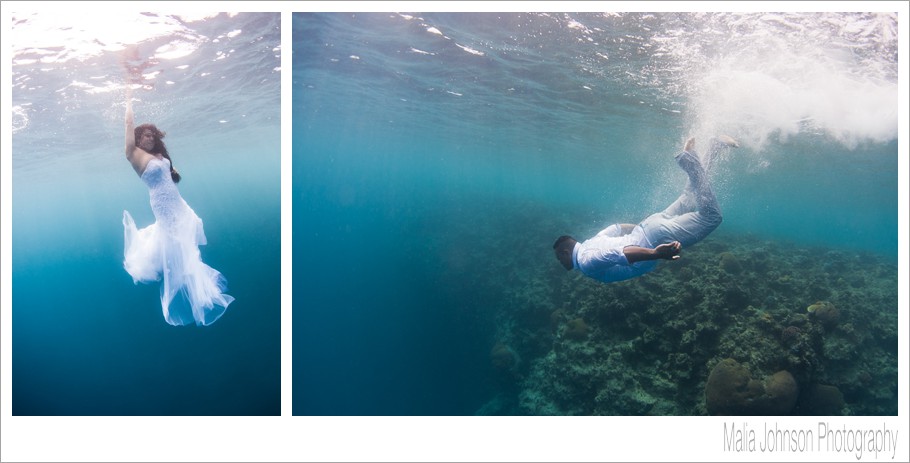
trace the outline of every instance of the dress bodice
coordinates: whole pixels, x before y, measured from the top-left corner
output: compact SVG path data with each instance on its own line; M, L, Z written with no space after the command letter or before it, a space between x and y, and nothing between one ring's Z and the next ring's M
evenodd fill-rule
M181 197L177 188L171 177L169 160L155 158L149 161L141 178L149 189L151 207L157 221L168 227L172 226L178 219L185 204Z
M163 182L172 182L170 174L170 161L166 158L159 159L157 158L152 158L147 164L145 169L140 177L147 186L151 189L157 188L159 184Z

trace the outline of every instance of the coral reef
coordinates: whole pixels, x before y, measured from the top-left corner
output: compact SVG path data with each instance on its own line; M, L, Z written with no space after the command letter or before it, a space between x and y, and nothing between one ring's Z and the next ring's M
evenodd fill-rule
M794 414L895 415L897 411L897 264L882 256L832 249L808 248L754 237L719 232L684 252L680 261L662 262L655 271L635 279L606 285L562 269L544 250L493 264L489 271L510 276L497 287L504 301L494 313L497 339L504 339L524 360L508 385L503 385L496 398L496 413L516 415L625 415Z

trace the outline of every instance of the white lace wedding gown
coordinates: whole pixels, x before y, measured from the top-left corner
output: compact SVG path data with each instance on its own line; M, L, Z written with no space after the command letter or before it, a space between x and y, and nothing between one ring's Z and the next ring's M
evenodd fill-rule
M221 273L202 262L198 246L206 244L202 221L183 199L171 178L169 161L165 159L153 159L148 164L140 179L149 187L151 207L157 222L138 230L129 211L124 211L123 218L125 245L124 250L124 268L133 277L134 283L161 281L160 297L164 316L170 325L210 325L220 317L234 298L222 292L226 290L226 280Z

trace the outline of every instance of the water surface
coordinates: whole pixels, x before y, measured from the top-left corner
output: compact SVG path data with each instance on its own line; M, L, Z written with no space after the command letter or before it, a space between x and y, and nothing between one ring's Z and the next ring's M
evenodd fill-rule
M252 13L189 15L111 13L99 21L66 13L41 12L36 14L14 13L11 32L13 96L12 167L13 415L276 415L280 413L280 52L280 15ZM203 261L224 274L235 301L221 319L210 327L171 327L162 316L157 284L136 286L123 268L122 210L129 210L141 228L154 221L146 188L123 156L125 81L122 60L144 63L143 84L134 90L136 123L152 122L167 133L165 143L181 176L180 193L203 220L209 245L201 247ZM135 47L136 55L124 54L127 47Z

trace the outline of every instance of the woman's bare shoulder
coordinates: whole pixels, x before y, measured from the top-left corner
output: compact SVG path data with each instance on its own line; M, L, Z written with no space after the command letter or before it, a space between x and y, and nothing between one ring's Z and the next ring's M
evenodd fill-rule
M151 159L155 158L155 156L138 147L134 147L131 154L128 159L137 173L141 176L145 169Z

